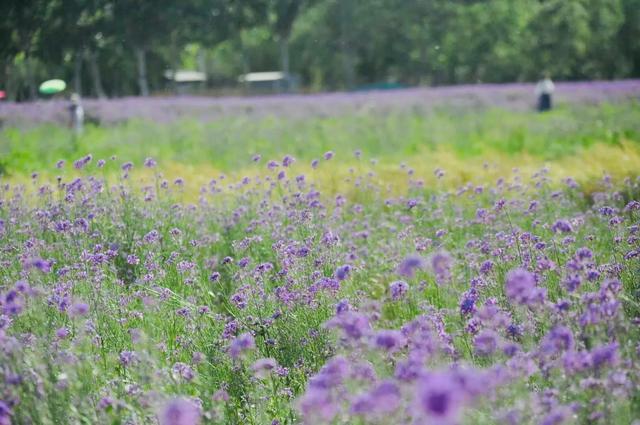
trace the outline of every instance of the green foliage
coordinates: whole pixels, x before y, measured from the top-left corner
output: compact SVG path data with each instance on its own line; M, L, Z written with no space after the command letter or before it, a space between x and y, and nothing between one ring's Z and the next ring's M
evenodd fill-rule
M138 94L144 81L157 92L171 87L163 78L164 70L179 67L197 68L210 74L210 87L235 85L239 73L289 68L302 77L303 84L315 90L356 87L363 84L391 80L409 84L446 84L472 82L497 82L536 79L545 69L558 79L598 79L640 77L640 2L636 0L490 0L486 1L322 0L183 0L179 2L167 0L53 0L5 0L0 7L3 20L0 26L0 85L14 99L33 98L38 81L53 75L73 81L73 88L94 95L117 95ZM140 51L145 57L140 64Z
M50 168L59 159L74 160L91 151L96 158L108 158L115 153L138 164L150 155L162 160L185 164L210 165L227 172L248 166L252 154L258 153L269 158L277 158L288 153L301 160L310 161L329 149L336 149L339 156L348 157L357 149L369 156L399 162L413 155L442 148L451 150L462 159L495 152L509 155L528 154L543 160L550 160L565 157L598 143L617 144L624 139L634 142L640 142L640 124L639 109L635 103L560 108L543 116L532 112L507 112L501 109L453 113L447 110L426 114L410 111L400 111L386 115L382 120L378 113L361 114L351 113L333 117L310 117L285 120L269 117L253 119L241 115L206 123L190 120L154 125L138 120L107 127L89 125L82 136L75 138L71 130L53 125L45 125L28 129L6 128L0 131L1 149L5 173L25 174Z

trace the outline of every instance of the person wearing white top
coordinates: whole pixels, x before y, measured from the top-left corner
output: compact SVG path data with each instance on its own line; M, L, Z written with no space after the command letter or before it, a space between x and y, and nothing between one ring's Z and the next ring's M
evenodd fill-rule
M541 80L537 83L535 89L535 93L538 99L538 103L537 107L538 111L542 112L550 110L552 107L552 95L555 89L555 85L554 84L548 75Z
M70 115L70 122L76 136L81 135L83 131L84 115L84 109L81 102L79 94L73 93L70 98L71 104L68 108Z

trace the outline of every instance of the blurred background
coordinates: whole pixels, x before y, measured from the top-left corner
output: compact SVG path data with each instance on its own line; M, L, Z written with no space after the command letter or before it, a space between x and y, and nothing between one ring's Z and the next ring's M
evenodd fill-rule
M185 93L212 95L383 89L422 85L441 85L535 81L547 72L555 80L595 80L640 77L640 0L229 0L3 0L0 4L0 85L6 99L21 101L37 98L39 83L52 77L66 81L68 89L85 97L109 97Z

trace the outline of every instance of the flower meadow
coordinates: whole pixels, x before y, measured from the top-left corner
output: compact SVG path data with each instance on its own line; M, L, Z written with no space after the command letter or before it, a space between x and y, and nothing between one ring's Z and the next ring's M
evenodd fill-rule
M108 99L87 99L83 101L89 121L105 124L122 123L134 118L161 123L165 123L187 118L203 122L211 122L245 116L257 119L268 117L283 117L287 119L305 119L311 116L333 117L355 112L362 114L418 110L422 112L452 109L459 112L493 107L513 111L531 111L535 109L534 83L510 83L506 84L474 84L432 87L416 87L403 89L306 94L235 97L229 96L216 98L200 96L130 97ZM636 98L640 95L640 79L623 80L603 81L557 82L556 100L561 104L571 105L613 103ZM31 102L0 102L0 122L10 125L31 126L35 124L52 123L67 124L69 115L65 108L69 104L62 97Z
M167 425L224 424L628 424L640 417L640 180L634 175L622 180L604 176L589 192L573 179L553 180L548 168L529 174L516 169L489 184L469 182L452 189L424 184L415 172L428 170L438 182L448 180L447 167L435 168L429 163L398 165L408 189L399 194L377 180L377 163L356 150L351 160L361 165L347 170L342 193L335 193L316 181L315 175L339 156L330 150L308 165L290 155L271 159L257 155L245 159L256 171L250 178L215 177L202 187L195 202L183 201L184 178L163 175L162 164L151 158L139 163L88 156L41 171L60 175L50 181L35 172L28 184L2 183L0 196L0 424L158 424Z

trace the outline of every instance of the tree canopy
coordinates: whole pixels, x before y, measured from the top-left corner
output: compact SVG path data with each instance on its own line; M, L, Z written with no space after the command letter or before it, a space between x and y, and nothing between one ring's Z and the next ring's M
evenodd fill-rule
M208 89L235 87L239 73L280 70L298 75L304 87L310 90L349 89L372 83L389 82L407 85L521 81L534 80L546 71L558 79L604 79L640 77L640 0L235 0L5 0L0 3L0 88L17 100L35 97L37 84L45 78L63 78L85 96L120 96L172 90L171 84L163 78L165 71L186 68L206 72Z

